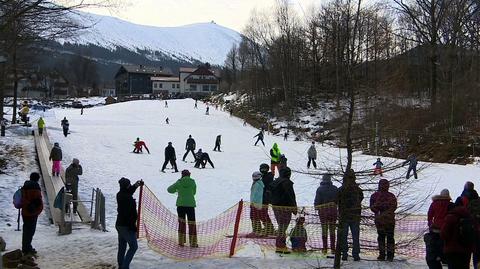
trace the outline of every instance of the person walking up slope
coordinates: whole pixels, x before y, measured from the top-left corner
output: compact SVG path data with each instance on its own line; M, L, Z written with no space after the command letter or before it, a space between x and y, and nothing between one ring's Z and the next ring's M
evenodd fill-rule
M78 191L79 175L83 175L83 169L81 165L79 164L79 160L75 158L74 158L71 163L67 168L65 171L65 178L67 186L70 185L73 200L78 200ZM75 214L77 211L78 202L73 202L73 213Z
M195 155L196 142L195 141L190 134L189 137L186 142L185 150L186 150L185 154L184 154L182 159L185 163L186 159L186 158L189 152L191 152L194 158L196 158Z
M330 235L330 247L332 254L335 253L335 239L336 223L338 214L336 201L338 193L338 188L334 186L331 179L331 175L325 173L322 178L320 185L317 189L315 198L314 205L318 212L322 229L322 233L323 253L326 254L328 249L328 235Z
M41 136L43 135L43 131L45 127L45 122L43 118L44 117L40 117L37 123L38 127L38 135Z
M50 153L49 160L51 160L53 162L52 167L52 176L59 176L61 168L62 152L58 142L55 142L53 147Z
M395 211L397 208L397 199L393 193L389 192L389 180L381 178L379 182L378 191L373 194L370 199L370 208L375 215L375 225L377 229L378 237L379 257L378 255L377 260L382 260L393 261L395 249L394 231L395 227Z
M275 176L275 170L276 168L279 169L278 167L280 163L280 159L281 153L279 148L278 147L277 143L274 143L271 149L270 148L271 164L271 170L274 176Z
M195 198L196 190L196 185L195 180L190 177L190 172L187 170L182 170L182 177L173 184L168 187L167 191L172 194L177 193L177 198L176 202L178 218L178 242L179 246L183 247L186 242L186 225L188 222L189 242L190 246L196 248L198 247L196 226L195 210L196 204Z
M174 147L172 146L172 142L168 142L168 146L165 149L165 160L161 170L161 172L165 172L166 165L167 165L169 161L176 173L177 172L178 172L176 161L176 155Z
M119 181L120 189L116 196L117 204L117 217L115 227L118 234L118 246L117 261L119 269L128 269L138 247L137 238L137 220L138 216L136 203L133 195L138 187L143 185L143 181L138 181L132 186L129 179L122 177ZM128 251L126 251L127 243L129 247Z
M37 220L39 216L43 209L43 205L42 194L39 184L38 184L40 177L39 173L34 172L30 174L30 180L26 181L25 182L22 188L22 212L23 225L22 238L22 251L25 256L30 254L35 255L37 252L31 245L36 229Z
M308 170L310 168L310 164L312 163L314 168L315 168L316 170L317 166L315 161L317 157L317 152L315 147L315 143L313 140L312 143L307 152L308 158L307 166Z

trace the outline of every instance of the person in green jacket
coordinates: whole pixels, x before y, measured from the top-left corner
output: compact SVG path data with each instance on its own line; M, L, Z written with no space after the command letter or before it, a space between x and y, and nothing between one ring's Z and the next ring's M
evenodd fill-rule
M178 227L178 234L179 246L183 247L186 242L186 220L188 217L189 242L191 247L198 248L196 227L195 218L195 210L196 204L195 200L196 188L196 184L194 180L190 176L190 172L187 170L182 170L182 177L173 184L168 187L167 191L173 194L178 193L176 202L179 226Z
M280 170L279 166L281 153L279 148L278 147L277 143L274 143L272 149L270 150L271 162L271 171L274 176L275 176L275 169L276 167L279 171Z
M45 122L43 118L41 117L40 117L37 123L38 125L38 133L41 137L43 134L43 130L45 127Z

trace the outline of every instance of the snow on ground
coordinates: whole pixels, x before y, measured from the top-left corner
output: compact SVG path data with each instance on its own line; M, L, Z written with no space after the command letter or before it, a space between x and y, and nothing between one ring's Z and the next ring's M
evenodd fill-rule
M47 224L47 219L43 213L33 244L39 251L41 268L107 268L115 264L116 236L114 225L116 214L115 194L118 190L118 179L124 176L134 180L143 179L169 209L175 210L175 196L167 193L166 188L181 176L168 169L166 174L159 171L164 160L164 148L170 140L176 148L179 170L189 169L197 183L197 218L203 220L217 215L242 199L248 200L252 174L262 162L269 163L268 152L273 142L277 142L289 161L289 166L296 170L306 171L306 153L309 141L285 141L279 136L265 135L266 147L253 145L253 136L259 131L249 126L243 127L243 121L219 110L210 109L210 115L205 115L205 105L199 103L199 109L194 109L194 101L190 99L169 101L169 108L165 108L163 102L157 100L135 101L85 109L82 116L77 109L54 109L43 113L52 142L59 142L64 152L63 167L67 166L73 158L79 158L85 172L80 178L80 194L83 199L88 198L93 187L100 187L106 196L107 224L109 232L104 233L78 226L72 235L57 237L55 227ZM243 249L234 259L206 259L188 262L176 262L160 256L148 248L145 241L141 241L139 250L130 268L157 268L165 266L172 268L218 268L223 267L242 268L261 267L282 268L308 268L319 267L315 258L310 259L280 258L272 253L263 253L255 246ZM480 168L474 165L463 166L439 164L427 164L427 169L419 173L419 182L407 190L414 196L425 197L432 191L437 192L443 188L449 188L453 197L459 195L466 180L476 181L475 175L479 172ZM15 176L0 175L0 179L4 181L0 202L9 213L2 212L0 216L12 225L16 220L16 212L11 204L11 198L15 190L31 171L17 166L12 172ZM193 168L192 155L187 157L187 164L181 161L184 151L185 141L190 133L196 141L198 147L209 153L215 167L201 170ZM300 173L293 173L298 205L312 205L319 179ZM346 155L344 150L318 145L320 167L339 166L339 155L344 160ZM373 262L350 263L347 268L426 268L422 260L415 263L388 264ZM21 236L19 232L12 232L15 228L1 223L0 236L5 237L10 250L20 246ZM31 152L25 158L32 161L32 137L24 137L22 131L15 134L9 133L12 137L7 137L6 144L18 143ZM370 168L376 157L355 153L355 170ZM151 154L131 154L135 137L139 137L146 142ZM65 138L60 128L60 121L64 116L70 121L71 134ZM217 134L222 134L222 152L212 152ZM405 172L405 167L387 176L398 176ZM320 266L331 264L332 260L320 260ZM407 202L412 196L402 196L401 202ZM426 211L426 205L418 207L421 213ZM164 124L167 116L170 120L170 125ZM385 160L386 164L396 160Z

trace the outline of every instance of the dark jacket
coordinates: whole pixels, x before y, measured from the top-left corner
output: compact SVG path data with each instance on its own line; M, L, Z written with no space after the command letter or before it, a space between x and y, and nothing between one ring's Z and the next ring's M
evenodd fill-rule
M42 198L41 189L38 183L31 180L27 180L24 184L22 188L22 214L23 218L35 218L42 212L43 208L43 202Z
M116 197L117 199L117 206L118 204L117 210L118 216L117 214L116 226L121 226L128 227L132 231L136 231L137 211L135 199L133 199L133 195L137 188L135 185L133 185L126 188L121 188Z
M341 219L348 222L352 221L359 222L361 218L361 213L362 209L361 204L364 197L362 189L355 183L355 179L351 179L349 180L345 180L344 185L338 189L337 203L339 208L339 214Z
M54 146L51 151L50 154L49 159L53 161L61 161L62 159L62 151L60 147L58 147Z
M271 184L273 183L274 179L272 172L268 172L264 174L263 173L261 179L264 185L263 200L263 204L271 204L272 189Z
M172 160L170 159L176 160L176 156L174 147L170 145L168 145L165 149L165 159L168 160Z
M263 140L264 138L264 136L263 131L261 131L256 135L253 137L258 137L258 139Z
M195 150L196 146L195 140L192 138L188 138L186 142L186 150Z
M79 179L78 175L82 175L83 171L82 166L78 164L79 165L77 165L73 163L69 165L65 171L65 177L66 183L72 184L73 183L78 183Z
M414 168L412 167L416 167L418 162L416 156L412 155L410 155L407 159L402 165L403 166L407 164L409 164L409 167Z
M461 206L456 206L449 212L445 218L443 227L441 229L441 237L444 241L444 254L455 254L453 253L467 254L472 253L474 247L472 243L472 245L466 245L460 241L459 227L461 218L466 218L470 217L470 215L465 207Z
M318 206L324 204L330 203L332 202L336 202L337 197L338 193L338 189L336 186L335 187L331 181L322 181L317 189L315 198L314 202L314 206Z
M432 197L432 203L429 208L428 213L428 225L430 229L439 230L441 229L444 223L444 221L449 209L449 207L453 204L449 201L452 199L448 196L447 196L436 195Z
M272 187L272 194L271 201L272 205L279 206L288 206L295 207L297 206L295 193L293 187L293 182L288 178L284 177L283 178L281 174L280 177L274 180L271 185Z
M61 121L61 125L63 129L67 129L69 128L69 124L68 120L64 119Z
M385 179L380 179L378 189L370 198L370 208L375 215L375 223L378 228L395 227L395 211L397 208L397 199L393 193L389 192L389 181Z
M219 134L216 138L215 144L216 144L220 145L221 143L221 137Z
M473 200L474 199L479 199L479 196L476 190L472 189L464 189L462 192L461 196L456 199L456 204L460 204L464 206L468 206L469 201Z

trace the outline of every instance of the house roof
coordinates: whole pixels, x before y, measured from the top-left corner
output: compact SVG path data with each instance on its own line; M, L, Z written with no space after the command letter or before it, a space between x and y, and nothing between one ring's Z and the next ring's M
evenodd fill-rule
M200 66L194 71L187 76L186 76L184 80L186 80L193 75L208 76L213 76L219 79L219 78L215 73L214 71L209 69L204 65Z
M140 65L122 65L121 68L125 69L127 73L147 74L155 75L172 76L172 74L170 70L165 68L159 67L155 67Z
M185 67L180 67L179 72L182 73L190 73L194 72L197 68Z
M180 81L179 77L151 77L151 81L169 82L178 82Z

